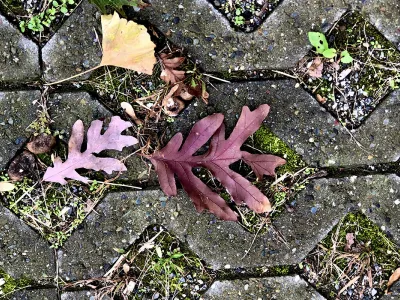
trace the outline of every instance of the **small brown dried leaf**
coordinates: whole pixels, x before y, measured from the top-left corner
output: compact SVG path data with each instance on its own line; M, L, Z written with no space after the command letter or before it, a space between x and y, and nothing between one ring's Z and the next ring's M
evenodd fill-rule
M186 57L181 57L169 58L170 55L161 52L160 56L163 67L162 74L161 72L160 78L165 82L168 84L174 84L181 81L185 79L185 71L179 70L175 70L184 62L185 58Z
M56 139L54 136L45 134L41 134L33 138L27 145L27 149L31 152L35 154L41 154L45 153L50 152L52 148L56 145Z
M36 161L34 155L28 151L23 151L23 152L14 158L10 165L8 170L8 174L11 180L18 181L22 180L23 178L32 174L35 169L36 163Z
M307 72L309 76L316 78L318 78L322 77L323 63L321 59L322 58L316 57L313 61Z
M397 268L394 273L390 276L387 286L387 290L386 290L385 294L390 294L389 291L390 287L397 281L400 279L400 268Z

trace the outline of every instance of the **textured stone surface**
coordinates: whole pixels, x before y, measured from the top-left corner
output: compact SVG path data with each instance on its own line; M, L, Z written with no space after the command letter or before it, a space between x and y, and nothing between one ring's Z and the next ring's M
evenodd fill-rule
M247 105L253 109L264 103L271 105L271 110L264 123L278 136L294 150L301 155L308 164L314 166L337 166L380 163L397 161L400 156L400 136L397 129L400 125L400 112L398 108L400 104L400 91L395 91L388 96L359 129L352 131L351 135L311 96L300 87L296 88L296 82L293 79L216 85L217 89L210 89L210 96L209 100L211 107L205 108L202 103L193 103L173 125L173 131L188 131L194 122L212 112L221 112L225 114L225 121L231 130L240 114L242 106Z
M17 291L5 299L7 300L54 300L58 299L58 293L56 289L38 289L36 290L23 290Z
M338 199L335 203L336 207L333 206L333 199L318 195L315 202L300 200L295 213L282 214L276 222L277 226L286 241L286 245L278 241L272 233L256 238L252 247L250 248L254 235L246 231L237 223L220 221L210 214L198 214L190 200L182 193L164 203L159 200L165 196L160 190L109 194L85 221L81 229L74 233L59 252L60 275L67 280L72 280L103 275L119 256L112 248L126 248L136 240L146 227L155 224L163 225L180 239L187 242L192 250L214 268L254 267L264 265L272 266L286 264L294 264L300 261L313 247L320 240L324 237L345 213L345 208ZM318 204L320 211L316 214L311 214L311 208ZM313 231L313 235L308 234Z
M305 6L302 0L286 0L281 3L266 20L259 29L252 33L237 32L230 25L226 18L219 13L207 0L151 0L152 7L140 12L140 16L154 24L175 43L186 48L189 52L200 64L206 71L226 71L230 69L241 69L246 70L267 68L271 69L277 68L281 69L293 67L311 48L308 41L307 32L313 29L321 29L326 31L345 11L347 6L340 0L310 1Z
M40 77L39 50L38 46L32 41L26 38L1 15L0 16L0 81L9 82L26 81L38 79Z
M280 243L273 233L257 236L254 240L254 235L247 232L237 223L219 221L209 214L197 214L189 199L183 193L162 203L163 192L157 190L126 193L116 193L108 195L92 214L85 221L82 228L73 234L59 253L60 267L60 275L67 280L73 280L103 275L119 256L112 248L126 248L134 242L146 227L155 224L163 225L180 239L187 242L191 249L215 269L222 268L269 266L298 263L337 224L338 220L350 211L359 210L364 212L378 223L390 213L390 222L384 219L385 230L398 244L400 240L398 217L400 206L394 202L400 198L399 179L393 175L376 175L376 176L313 180L297 198L294 213L284 212L273 221L274 226L285 240L286 244ZM378 206L379 202L380 210L374 209Z
M26 140L30 135L26 129L36 118L36 111L37 107L33 104L33 102L40 99L40 92L32 90L30 91L0 92L0 170L4 168L10 159L15 155L17 150L20 149Z
M17 279L25 277L36 282L40 282L54 278L56 269L55 264L55 260L53 250L49 248L48 243L16 216L0 204L0 268L12 277Z
M63 292L61 295L61 300L92 300L97 298L95 298L96 292L94 291L72 291L70 292ZM107 296L106 296L101 299L105 300L111 300L111 298Z
M44 71L44 78L48 83L67 78L98 65L101 59L101 50L96 35L96 31L99 35L101 31L99 26L100 24L98 9L84 0L81 4L42 49L42 55ZM88 78L89 74L79 77L82 78Z
M288 276L265 278L251 278L246 280L216 281L203 296L202 299L207 300L241 300L264 299L287 300L321 300L325 299L302 279L297 275L295 276Z

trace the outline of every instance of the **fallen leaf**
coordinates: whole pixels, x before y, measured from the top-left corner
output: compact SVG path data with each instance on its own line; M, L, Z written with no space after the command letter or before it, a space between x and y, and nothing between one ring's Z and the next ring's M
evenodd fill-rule
M36 160L34 155L28 151L23 151L23 152L15 157L10 164L9 168L8 169L8 174L11 180L18 181L22 180L23 178L33 174L33 172L35 169L36 164Z
M121 102L121 108L124 109L125 113L134 121L136 125L142 125L143 123L139 118L138 119L132 106L132 105L127 102Z
M354 233L347 233L346 236L346 244L344 248L345 251L347 251L351 250L352 245L353 245L355 240L354 239Z
M123 265L123 269L125 274L127 274L129 272L130 268L130 266L126 263L124 264Z
M98 171L102 170L109 174L115 171L126 171L125 165L117 159L111 158L96 157L94 154L98 154L104 150L116 150L121 151L124 147L131 146L137 143L137 139L131 136L121 135L121 132L132 126L129 122L123 121L119 116L114 116L103 135L101 133L103 122L98 120L93 121L87 132L87 144L85 152L81 152L82 145L84 137L84 126L81 120L76 121L73 126L71 135L68 146L68 158L64 163L58 156L54 160L54 167L49 167L44 175L43 180L63 184L67 183L66 178L77 180L87 183L88 179L78 174L75 170L81 168Z
M344 70L339 74L338 79L340 81L344 79L351 73L352 69L350 68Z
M321 103L322 104L326 103L326 101L327 101L325 97L323 97L319 94L317 94L316 97L317 101Z
M308 75L315 78L319 78L322 77L323 63L320 57L316 57L313 61L311 65L308 69Z
M16 186L12 183L8 182L0 182L0 192L5 192L12 191L15 187Z
M31 141L27 144L27 149L34 154L41 154L49 152L56 144L56 139L54 136L47 134L40 134L40 135L33 137Z
M160 56L163 69L160 76L161 79L168 84L174 84L181 81L185 79L185 71L179 70L175 70L183 63L185 59L185 57L180 57L170 58L170 55L161 52Z
M151 75L153 71L153 67L156 62L154 51L155 45L151 40L150 36L147 31L146 27L119 17L118 13L114 12L114 15L102 15L101 18L103 37L102 48L103 46L103 56L100 64L101 66L110 65L129 69Z
M385 292L385 294L389 294L389 290L392 285L397 281L400 279L400 268L397 268L395 271L390 277L388 281L387 288Z
M177 133L164 148L146 157L150 159L156 170L161 188L168 196L175 196L177 192L174 174L176 174L182 186L193 202L199 213L206 209L220 218L226 220L237 220L237 216L223 199L192 173L192 169L196 167L207 168L226 189L237 204L245 203L253 210L258 213L271 211L271 206L268 198L249 181L229 168L231 164L241 159L250 161L253 165L255 173L259 175L264 174L272 175L276 166L281 165L285 162L282 158L271 159L270 155L267 160L261 156L252 156L240 150L241 146L249 136L257 130L269 112L269 106L265 104L251 112L247 106L243 107L241 115L234 129L229 138L225 140L225 128L223 124L224 116L220 114L215 114L202 119L194 125L184 143L182 133ZM199 148L203 146L211 138L208 153L201 155L193 156ZM267 166L268 160L271 165ZM257 165L259 161L261 166Z

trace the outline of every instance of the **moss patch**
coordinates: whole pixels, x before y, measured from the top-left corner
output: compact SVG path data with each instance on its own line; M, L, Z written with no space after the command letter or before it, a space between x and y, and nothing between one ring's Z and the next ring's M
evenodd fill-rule
M0 300L2 297L2 295L6 295L10 294L19 289L22 289L27 287L31 285L33 281L27 278L15 279L2 270L0 268L0 279L2 279L6 282L4 284L0 286Z
M255 132L253 136L254 144L255 148L259 149L265 153L279 156L283 158L287 161L285 165L278 167L277 170L278 175L286 173L293 173L306 166L305 162L301 158L299 155L274 134L271 130L264 126L263 125L260 129Z
M351 213L344 217L340 222L317 247L311 253L300 266L303 270L303 274L311 284L312 284L324 295L329 299L348 299L352 294L356 295L360 295L361 298L366 297L374 298L375 295L382 295L386 287L387 281L389 277L400 264L400 253L396 246L384 233L381 229L364 215L360 213ZM350 280L354 280L354 283L339 295L338 293Z

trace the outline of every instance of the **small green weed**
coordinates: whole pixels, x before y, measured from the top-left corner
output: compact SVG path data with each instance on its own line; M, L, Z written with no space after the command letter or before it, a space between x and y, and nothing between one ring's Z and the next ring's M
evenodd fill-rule
M71 5L75 5L75 0L61 0L55 1L49 1L48 7L43 9L40 13L31 16L28 21L23 21L25 20L20 21L19 25L22 32L24 32L28 29L34 32L43 32L46 27L50 27L52 23L57 17L59 15L66 15L72 11Z
M334 48L329 48L327 40L324 34L319 32L308 32L309 42L310 40L311 45L315 47L317 52L317 53L321 54L326 58L330 59L335 57L338 51ZM343 51L342 51L340 56L341 60L340 61L344 63L350 63L354 60L353 59L347 50Z

